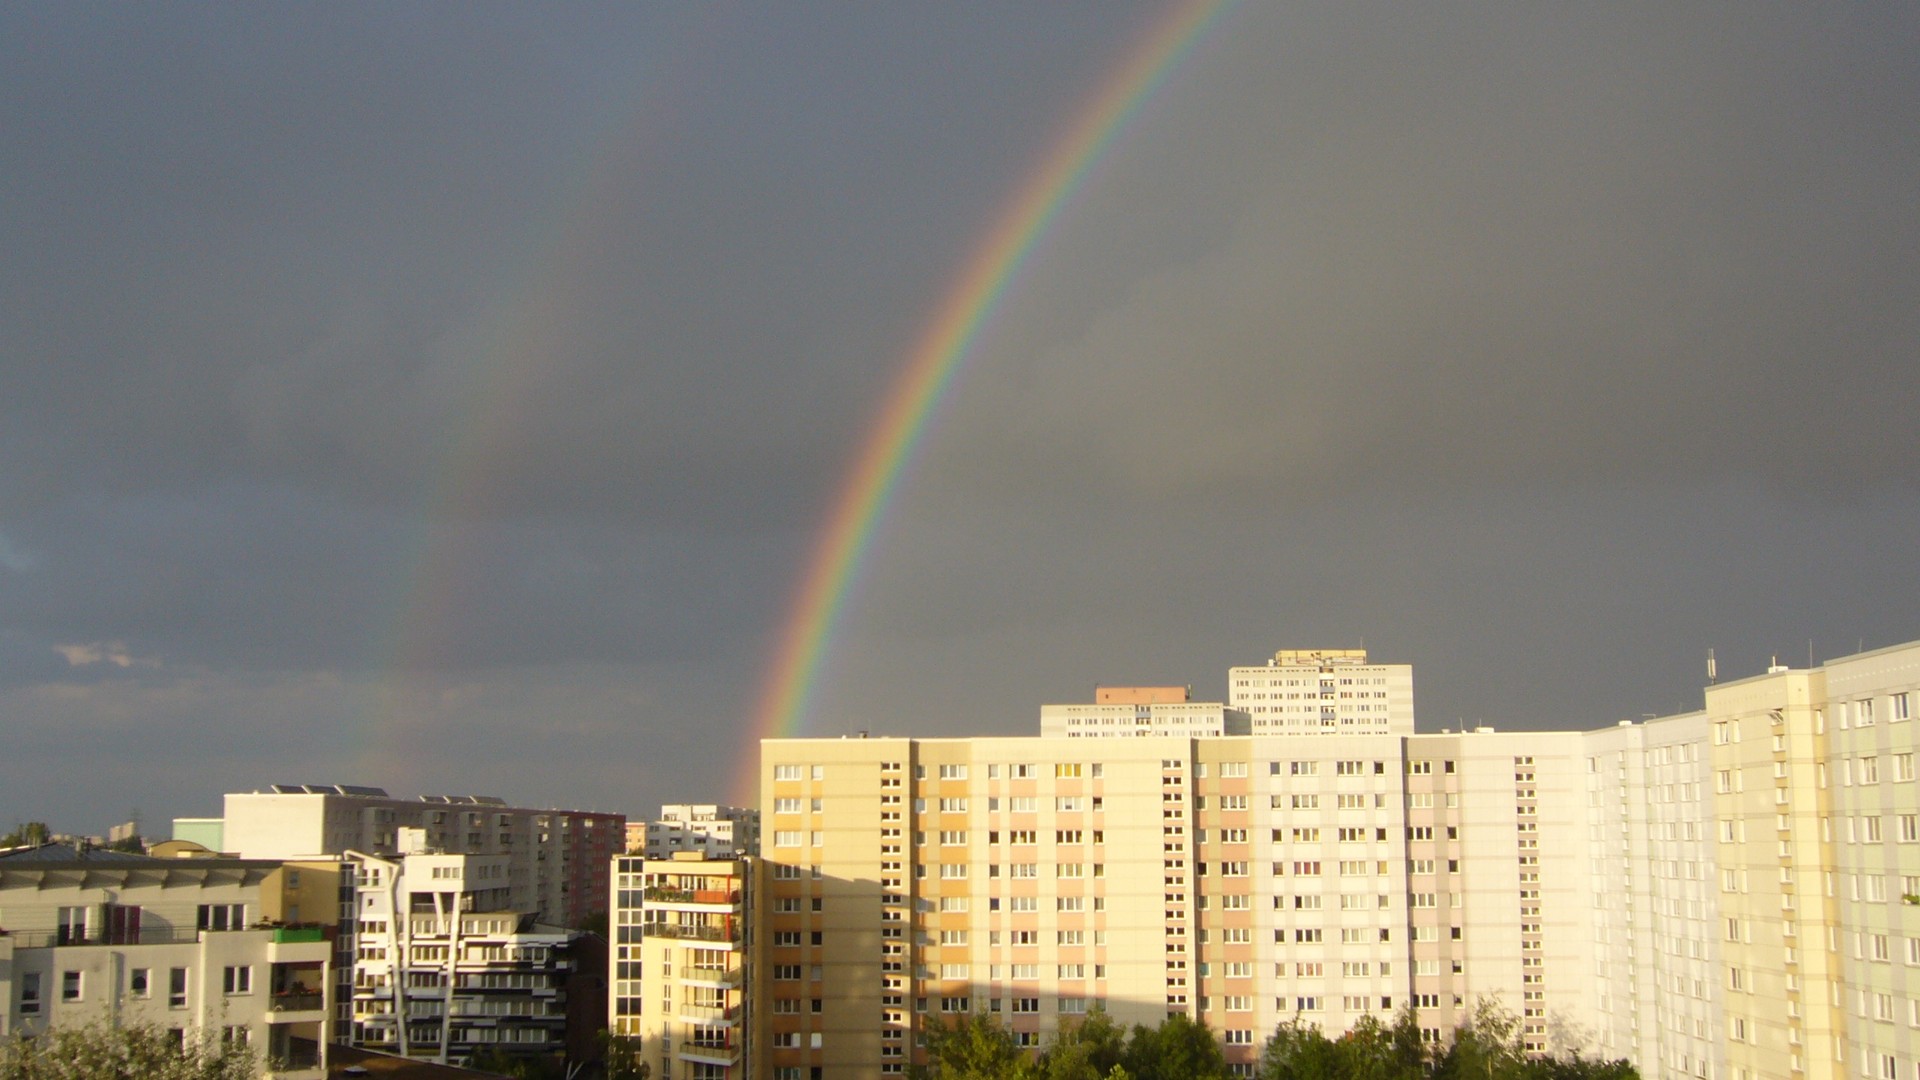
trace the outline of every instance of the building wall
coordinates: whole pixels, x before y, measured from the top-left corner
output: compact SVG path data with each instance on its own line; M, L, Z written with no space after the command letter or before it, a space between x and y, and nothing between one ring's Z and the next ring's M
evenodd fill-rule
M1365 650L1282 650L1263 666L1235 666L1229 672L1229 706L1250 714L1252 734L1385 734L1405 736L1414 734L1413 683L1411 665L1369 663Z
M1201 737L1251 734L1251 721L1245 712L1221 704L1178 701L1077 704L1051 704L1042 706L1040 732L1041 736L1079 738L1131 736Z
M1819 781L1826 767L1822 672L1781 670L1707 689L1705 710L1710 739L1720 916L1715 928L1723 960L1724 1058L1733 1079L1837 1075L1841 1016L1833 1007L1839 963L1830 936L1838 913L1826 892L1833 868L1824 834L1828 794Z
M296 934L262 926L265 885L278 869L269 863L214 859L180 861L89 859L68 865L20 865L14 860L0 860L0 991L0 1036L99 1022L238 1034L263 1055L292 1056L287 1041L296 1037L306 1043L302 1058L273 1076L319 1076L327 1029L330 943L318 934ZM219 908L217 919L202 918L202 907Z
M1033 1046L1096 1004L1124 1023L1156 1024L1172 1011L1193 1015L1221 1033L1229 1059L1250 1069L1268 1032L1296 1015L1335 1030L1413 1001L1436 1036L1454 1026L1478 994L1498 995L1525 1018L1527 1039L1540 1047L1598 1025L1590 994L1595 963L1585 847L1588 807L1551 793L1581 786L1586 759L1577 733L1508 735L1484 732L1405 739L1390 736L1083 739L1045 738L770 740L763 744L763 806L769 806L767 891L775 910L761 939L756 996L771 1032L768 1067L844 1075L905 1072L917 1033L959 1011L993 1012Z
M351 850L376 855L397 854L402 829L421 829L430 848L456 854L503 855L509 858L508 880L517 891L514 904L536 911L543 921L572 928L609 909L607 870L611 857L624 848L624 815L584 811L515 808L497 799L467 796L429 796L416 800L394 798L372 789L341 789L231 793L225 796L224 835L230 849L248 858L300 859L343 855Z
M351 1040L355 1045L442 1063L462 1063L484 1048L523 1054L559 1054L565 1045L569 933L560 927L536 925L532 911L510 906L514 890L507 883L511 862L506 856L414 853L390 858L354 854L346 860L356 881L354 896L356 953Z
M711 804L668 804L662 806L659 818L644 825L637 846L630 835L628 850L640 850L651 859L667 859L677 852L691 852L718 859L740 854L757 855L759 840L759 813L758 809Z
M691 852L672 859L654 860L625 855L616 859L615 978L607 1023L616 1034L641 1038L644 1059L660 1080L700 1077L704 1080L755 1076L749 1042L755 1024L746 993L749 944L745 932L754 900L753 862L745 859L707 860Z
M1828 769L1835 896L1833 903L1843 930L1840 946L1841 1010L1845 1014L1847 1059L1862 1077L1920 1077L1920 798L1915 777L1915 707L1920 704L1920 645L1908 644L1826 663Z

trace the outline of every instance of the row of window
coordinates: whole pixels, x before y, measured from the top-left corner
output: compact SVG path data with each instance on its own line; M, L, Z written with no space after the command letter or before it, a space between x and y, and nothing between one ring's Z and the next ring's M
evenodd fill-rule
M19 972L17 1006L21 1016L40 1015L43 1003L42 973L34 971ZM244 995L252 992L252 967L243 965L225 967L223 971L223 993L230 995ZM182 967L168 969L168 1006L177 1009L187 1007L189 969ZM85 1001L85 972L69 970L61 972L60 999L63 1003ZM145 1000L151 996L150 970L146 968L132 968L127 971L127 996Z

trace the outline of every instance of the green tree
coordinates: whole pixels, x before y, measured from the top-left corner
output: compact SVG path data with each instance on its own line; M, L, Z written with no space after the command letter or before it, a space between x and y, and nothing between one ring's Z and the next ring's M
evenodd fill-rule
M1495 997L1482 997L1476 1001L1468 1019L1457 1028L1453 1041L1437 1063L1436 1075L1444 1080L1525 1080L1529 1066L1518 1018Z
M542 1054L513 1054L495 1047L486 1047L475 1053L466 1066L474 1070L522 1080L564 1080L565 1066L557 1056Z
M1112 1075L1125 1058L1127 1037L1125 1032L1103 1010L1095 1009L1078 1023L1064 1022L1058 1037L1040 1058L1040 1076L1047 1080L1101 1080Z
M643 1041L636 1037L616 1035L608 1031L602 1031L599 1037L603 1055L605 1080L649 1080L650 1068L643 1059Z
M1150 1029L1136 1024L1122 1064L1128 1074L1136 1080L1224 1080L1230 1075L1220 1047L1207 1027L1182 1013L1169 1016L1158 1028Z
M58 1028L32 1038L20 1033L0 1042L0 1080L252 1080L262 1063L245 1042L225 1042L209 1030L201 1038L178 1039L173 1033L148 1025L117 1027L95 1024L80 1027Z
M1318 1026L1296 1017L1278 1026L1268 1040L1262 1054L1258 1074L1261 1080L1333 1080L1346 1076L1338 1067L1334 1043L1327 1039Z
M14 830L4 836L0 836L0 848L43 845L50 840L51 833L46 823L37 821L31 821L21 824L17 824Z
M1332 1044L1336 1075L1349 1080L1423 1080L1428 1074L1428 1057L1420 1040L1416 1019L1412 1009L1403 1009L1391 1027L1371 1015L1364 1016Z
M924 1080L1038 1080L1041 1071L1032 1056L1017 1043L1014 1034L988 1014L968 1014L947 1026L930 1029L925 1036L929 1067L915 1071Z

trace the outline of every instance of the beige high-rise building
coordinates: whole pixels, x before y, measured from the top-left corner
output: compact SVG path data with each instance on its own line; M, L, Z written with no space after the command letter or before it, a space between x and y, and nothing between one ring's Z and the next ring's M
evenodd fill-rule
M1268 668L1234 668L1235 702L1254 716L1254 736L1139 734L1139 723L1077 725L1080 737L770 740L761 748L767 902L749 991L767 1047L754 1072L780 1080L904 1074L919 1033L969 1011L995 1014L1032 1046L1096 1005L1129 1025L1183 1012L1207 1022L1243 1074L1275 1026L1297 1016L1333 1031L1411 1003L1429 1039L1443 1040L1479 997L1496 996L1518 1015L1528 1047L1628 1058L1646 1075L1726 1080L1920 1079L1920 822L1913 703L1920 690L1920 642L1706 687L1701 710L1589 731L1412 733L1411 674L1349 653L1282 653Z
M1417 737L1041 738L770 740L762 744L769 916L756 952L769 1075L781 1079L903 1073L914 1060L914 1035L964 1012L998 1014L1022 1040L1038 1046L1061 1025L1099 1006L1124 1024L1156 1024L1172 1012L1201 1019L1221 1035L1229 1061L1249 1073L1273 1027L1297 1015L1333 1029L1413 1003L1435 1040L1462 1018L1475 996L1496 993L1524 1013L1529 1044L1549 1047L1552 1016L1585 1016L1593 967L1582 805L1542 796L1578 783L1580 735L1471 733Z
M747 994L750 913L754 911L756 861L745 858L710 859L697 852L682 852L662 860L627 854L614 859L613 974L608 1023L614 1035L640 1039L650 1074L664 1080L736 1080L765 1074L753 1066L759 1052L752 1040L756 1005Z

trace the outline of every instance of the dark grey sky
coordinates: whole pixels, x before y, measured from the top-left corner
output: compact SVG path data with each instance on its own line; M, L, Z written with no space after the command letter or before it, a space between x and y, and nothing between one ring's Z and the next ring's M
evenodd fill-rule
M646 813L658 801L725 798L788 602L831 499L915 340L1002 207L1165 6L1074 5L9 6L0 15L0 818L98 829L138 807L149 819L217 811L220 792L277 781L353 782ZM1041 243L946 400L881 532L824 674L814 730L939 734L1034 731L1041 702L1085 699L1097 682L1184 682L1217 699L1229 668L1286 647L1356 646L1414 667L1422 725L1587 726L1695 706L1710 646L1725 678L1920 637L1920 9L1900 2L1817 7L1340 4L1235 7L1141 110Z

